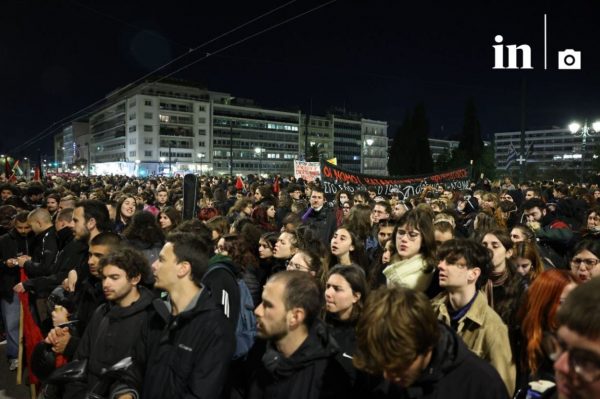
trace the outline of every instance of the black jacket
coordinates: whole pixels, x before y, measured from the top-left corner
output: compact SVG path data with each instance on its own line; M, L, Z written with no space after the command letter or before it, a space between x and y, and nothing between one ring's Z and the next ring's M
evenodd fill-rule
M136 343L139 339L141 327L145 324L147 317L152 306L153 295L146 287L139 286L140 298L130 306L123 308L107 302L97 308L80 341L75 355L75 359L88 359L87 378L87 383L73 383L68 385L65 393L64 398L82 398L87 390L91 390L98 381L102 369L109 367L127 356L131 356Z
M266 350L262 358L261 363L250 380L250 384L246 398L251 399L308 399L331 398L348 398L351 393L350 379L337 358L340 352L338 345L329 333L324 323L317 321L311 329L307 338L299 348L288 358L283 357L281 353L277 351L272 343L267 343Z
M57 234L58 238L59 250L53 263L50 267L49 275L32 278L26 281L23 285L27 291L35 292L39 296L46 297L51 293L53 289L60 285L67 276L69 271L87 261L88 253L88 246L84 242L74 239L71 228L63 228Z
M33 237L32 235L25 237L22 236L14 229L0 237L0 298L12 303L13 297L13 287L20 282L20 269L17 264L13 267L6 266L6 260L17 257L18 254L29 254Z
M211 298L219 308L223 311L227 318L235 328L239 317L240 309L240 290L237 282L230 273L225 270L214 270L204 276L202 283L208 287L212 294ZM240 277L239 268L233 263L229 257L219 255L215 255L209 260L208 269L215 264L222 264L230 268L234 275Z
M433 352L430 363L415 383L404 390L396 385L390 384L386 387L387 393L381 396L373 395L372 397L398 398L405 399L432 399L436 398L453 399L477 398L496 399L508 399L508 394L506 388L496 370L487 362L479 358L469 350L457 335L447 326L440 324L441 337Z
M31 255L31 260L25 262L24 267L28 277L31 279L52 274L52 267L55 261L58 250L58 239L54 225L39 234L36 235L33 242L30 257Z
M193 308L185 310L176 316L171 315L170 306L160 299L153 300L154 308L142 330L141 336L135 351L136 364L123 375L124 388L121 392L134 387L138 393L141 389L143 399L186 398L204 398L215 399L220 397L224 387L230 362L236 345L233 326L226 319L222 311L211 298L210 290L205 288L200 294Z
M324 205L318 212L311 207L302 217L304 224L314 231L316 235L327 249L330 245L330 241L337 227L337 222L335 212L334 210L326 205Z

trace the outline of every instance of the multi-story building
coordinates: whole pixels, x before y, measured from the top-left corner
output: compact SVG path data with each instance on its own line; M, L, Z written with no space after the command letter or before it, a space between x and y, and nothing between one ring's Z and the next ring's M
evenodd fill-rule
M66 125L62 126L54 136L54 159L59 163L58 167L65 169L81 158L86 156L81 154L81 139L87 135L89 131L89 124L83 120L74 121Z
M387 176L388 149L387 122L361 118L362 137L361 141L363 149L362 154L362 163L361 168L363 173L368 174L382 176Z
M428 140L431 154L433 161L436 162L437 158L441 155L445 153L449 153L451 154L453 150L458 149L459 141L455 140L447 140L443 139L429 138Z
M549 129L525 131L525 154L518 154L523 156L523 162L525 162L525 155L529 152L526 161L529 165L534 165L536 170L541 171L554 170L581 170L583 156L585 156L585 174L589 173L593 167L590 161L598 150L599 137L595 136L588 137L584 154L582 150L582 137L571 134L567 128L554 128ZM495 133L495 155L496 167L500 169L506 169L510 145L512 144L516 151L520 153L520 131ZM516 159L512 165L516 168L520 161Z
M307 117L298 110L281 110L261 108L251 100L236 98L227 93L214 92L195 84L172 80L160 82L149 82L124 87L109 94L106 103L89 116L89 137L78 138L76 148L85 156L86 151L91 159L91 173L118 173L144 175L167 173L185 173L189 171L219 174L237 174L260 173L289 175L293 173L293 161L304 154L305 132L308 132L308 144L317 146L320 157L327 158L338 156L338 165L358 172L386 174L387 154L383 150L387 129L386 122L332 115ZM58 148L67 147L68 134L62 133ZM66 151L58 153L63 161L71 163Z

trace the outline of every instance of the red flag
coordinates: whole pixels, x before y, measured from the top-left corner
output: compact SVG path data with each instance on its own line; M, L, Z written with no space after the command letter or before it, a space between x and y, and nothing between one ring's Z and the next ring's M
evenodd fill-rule
M38 325L35 322L30 311L29 296L28 292L18 293L23 313L23 341L25 349L26 364L31 365L31 357L33 350L37 344L43 340L43 336ZM29 377L31 384L38 384L39 380L31 371ZM20 281L23 282L27 280L27 275L22 267L20 270Z
M17 180L16 177L16 172L18 168L19 160L16 160L13 165L11 169L11 174L9 177L9 181L14 182Z
M273 189L273 193L278 194L280 190L279 180L279 176L276 176L274 180Z
M243 190L244 186L241 176L238 176L237 179L235 186L237 190Z
M12 170L10 166L9 158L7 155L4 159L4 164L5 172L4 172L7 179L9 179L11 175L11 172Z

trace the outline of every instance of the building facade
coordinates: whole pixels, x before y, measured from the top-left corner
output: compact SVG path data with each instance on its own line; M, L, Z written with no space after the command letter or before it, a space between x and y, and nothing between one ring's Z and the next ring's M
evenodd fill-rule
M512 163L510 168L518 168L519 162L525 162L539 171L564 170L581 171L583 157L585 157L585 174L592 172L592 161L598 151L599 136L588 136L584 154L582 150L582 137L571 134L567 128L552 128L550 129L525 131L525 153L522 161L515 159ZM508 158L511 144L520 156L520 131L495 133L495 160L497 168L507 170Z
M258 106L251 100L233 97L228 93L210 91L203 87L189 82L165 81L126 86L109 94L105 104L89 115L87 127L88 135L75 141L66 130L57 135L55 145L57 158L69 164L75 160L63 148L75 146L84 158L89 151L92 174L116 174L143 175L174 173L247 174L251 173L292 175L294 168L294 160L305 156L305 142L316 148L320 158L338 157L338 165L353 171L386 175L387 155L383 144L387 135L387 123L368 119L341 117L330 114L326 116L304 115L298 110L286 110L268 109Z

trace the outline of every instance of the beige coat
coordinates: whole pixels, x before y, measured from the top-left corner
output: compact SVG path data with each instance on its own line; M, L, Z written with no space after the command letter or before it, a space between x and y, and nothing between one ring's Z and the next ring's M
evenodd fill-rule
M430 284L434 273L425 273L424 271L427 267L426 262L420 254L409 259L403 260L390 265L383 270L383 274L386 276L388 286L398 284L422 292L426 291Z
M482 359L486 360L498 371L508 390L510 398L512 397L515 389L516 379L516 369L509 340L508 329L500 317L487 303L485 295L479 292L469 311L458 321L457 333L463 340L467 347ZM439 320L450 326L451 320L448 309L449 305L447 292L443 292L431 301Z

